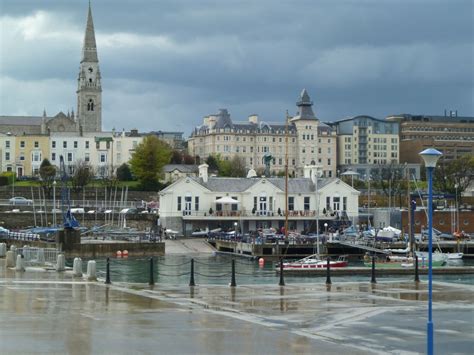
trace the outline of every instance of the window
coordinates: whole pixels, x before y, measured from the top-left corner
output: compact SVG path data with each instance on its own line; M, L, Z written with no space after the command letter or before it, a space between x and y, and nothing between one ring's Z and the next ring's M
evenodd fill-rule
M331 165L331 160L329 157L327 160L327 164L330 165Z
M5 148L10 148L10 141L5 141Z
M67 141L63 141L63 148L67 148Z
M85 153L85 159L83 159L87 162L91 161L90 160L90 153Z
M257 196L254 196L254 198L253 209L256 210L257 208Z
M330 196L327 196L326 199L326 210L330 210Z
M177 211L181 211L181 206L182 200L181 196L178 196L177 199Z
M89 149L89 141L85 141L85 148L88 149Z
M199 209L199 196L195 196L195 211L198 211Z
M52 148L56 148L56 141L52 141Z
M117 149L120 150L121 150L121 142L119 141L117 141L116 144Z
M42 158L41 160L41 152L37 151L36 151L32 153L32 161L35 162L41 162Z
M94 111L94 101L91 99L90 98L87 104L87 111Z
M56 153L52 153L51 156L51 160L54 161L56 160Z
M101 153L100 156L100 161L101 163L105 163L106 161L106 155L105 153Z
M121 153L117 153L116 156L117 162L120 163L121 161Z
M343 211L347 211L347 197L343 197Z
M304 210L307 211L310 209L310 198L311 197L307 196L305 197L304 198Z
M289 198L288 196L288 209L289 211L293 211L294 209L294 197L290 196Z
M5 152L5 160L8 161L10 160L10 152Z
M74 144L74 148L78 148L78 141L74 141L73 146Z
M336 211L340 210L340 197L333 197L333 210Z
M19 161L24 161L25 159L24 153L21 153L19 159L21 160Z
M34 147L37 148L39 148L39 142L37 141L34 142Z
M70 162L72 162L73 158L73 157L72 153L68 153L67 157L67 161Z
M238 205L236 204L232 204L231 206L231 210L233 211L237 211L237 209ZM230 197L235 200L238 200L238 198L239 197L235 196Z
M25 141L20 141L20 148L25 148Z
M135 149L137 147L138 143L137 141L132 141L132 148Z

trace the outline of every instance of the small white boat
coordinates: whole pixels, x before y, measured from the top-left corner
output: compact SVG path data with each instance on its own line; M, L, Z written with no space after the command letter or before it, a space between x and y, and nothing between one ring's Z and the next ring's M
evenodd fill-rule
M448 257L448 260L461 260L463 257L463 253L446 253Z
M327 261L320 258L318 254L315 254L293 262L283 262L283 270L299 270L308 269L327 268ZM345 255L343 256L339 256L337 260L330 260L329 263L330 267L333 268L347 267L348 263ZM277 269L279 269L281 265L277 265Z
M437 251L432 253L432 259L433 263L438 262L445 262L448 260L448 256L447 254ZM428 261L429 259L429 253L427 252L423 252L417 251L416 254L417 255L419 259Z

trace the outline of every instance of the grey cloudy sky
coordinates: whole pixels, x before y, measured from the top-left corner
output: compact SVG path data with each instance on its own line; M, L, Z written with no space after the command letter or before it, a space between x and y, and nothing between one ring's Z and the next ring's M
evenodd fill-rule
M302 88L306 88L314 102L316 115L325 122L365 113L380 118L396 113L443 114L444 109L458 110L460 115L474 115L474 2L470 0L340 0L284 1L270 0L234 1L92 0L92 7L102 76L104 129L177 130L187 133L202 122L202 117L227 107L234 121L246 120L249 114L257 113L264 121L281 122L287 109L292 113L296 112L295 102ZM88 0L0 0L0 115L41 115L45 107L49 116L76 107L75 89L87 13Z

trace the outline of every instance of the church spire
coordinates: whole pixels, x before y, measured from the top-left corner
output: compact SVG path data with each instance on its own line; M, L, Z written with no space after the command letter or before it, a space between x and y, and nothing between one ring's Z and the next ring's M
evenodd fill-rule
M98 62L97 49L96 44L94 27L90 2L89 1L88 15L86 28L83 46L81 63L84 62Z

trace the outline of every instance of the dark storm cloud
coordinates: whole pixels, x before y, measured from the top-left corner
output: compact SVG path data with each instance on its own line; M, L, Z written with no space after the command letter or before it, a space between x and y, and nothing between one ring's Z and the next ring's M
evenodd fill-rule
M107 128L123 126L128 129L132 121L138 129L181 129L189 133L190 128L201 123L202 116L216 111L220 107L228 107L235 120L242 120L254 112L271 121L282 120L286 108L294 113L297 96L303 87L307 88L315 103L315 111L322 120L331 120L359 114L369 114L378 117L401 112L441 114L445 108L458 110L464 115L473 115L473 2L468 0L436 1L371 0L317 1L96 1L92 3L103 81L104 108L103 119ZM0 0L2 17L2 50L10 54L1 58L0 75L8 78L9 87L2 83L1 100L3 114L19 112L38 115L33 110L47 106L51 112L75 105L74 91L87 10L87 1L14 1ZM59 87L71 89L67 96L63 89L51 88L51 95L42 97L46 102L35 103L35 83L45 90L51 79L60 81Z

